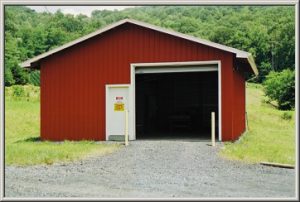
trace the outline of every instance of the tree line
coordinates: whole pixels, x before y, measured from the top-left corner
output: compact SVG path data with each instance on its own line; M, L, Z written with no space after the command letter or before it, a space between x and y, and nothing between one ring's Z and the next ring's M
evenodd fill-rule
M29 84L39 85L39 71L25 70L19 67L19 63L27 59L35 56L96 30L107 25L125 18L130 18L146 22L198 37L246 51L250 52L254 57L260 73L258 77L253 80L255 82L263 82L271 71L279 72L286 69L294 71L295 65L295 24L294 7L290 6L140 6L119 11L115 10L94 10L90 17L81 14L76 16L69 14L64 14L60 11L53 13L45 12L39 13L25 6L5 6L5 85L8 86L16 84Z

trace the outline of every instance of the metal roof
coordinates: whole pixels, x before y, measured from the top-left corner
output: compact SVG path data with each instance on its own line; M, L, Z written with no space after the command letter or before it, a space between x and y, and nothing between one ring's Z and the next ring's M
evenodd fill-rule
M49 51L27 60L20 64L22 68L23 67L29 67L29 68L33 66L33 64L37 64L40 60L60 51L77 44L86 40L93 37L110 30L116 27L126 23L130 23L136 25L154 30L160 32L164 33L185 39L191 41L205 45L222 50L236 54L236 58L246 59L251 67L256 76L258 75L258 71L255 63L251 53L240 50L220 44L188 35L171 30L160 27L143 22L131 19L125 19L120 21L119 21L89 34L68 43Z

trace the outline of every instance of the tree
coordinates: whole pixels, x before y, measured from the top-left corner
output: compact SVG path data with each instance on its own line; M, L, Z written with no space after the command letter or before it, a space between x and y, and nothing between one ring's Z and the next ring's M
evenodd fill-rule
M258 77L257 76L257 81L260 82L264 81L266 77L272 70L271 64L268 62L263 62L260 64L260 68L258 69L260 69Z
M30 74L30 79L33 75L35 81L38 77L34 73L23 71L18 68L18 64L27 59L47 51L119 20L126 18L132 18L205 39L249 52L254 56L260 75L254 82L263 82L270 71L281 71L287 68L293 70L295 67L295 19L295 12L293 6L181 6L141 6L120 11L100 10L94 10L91 16L63 14L61 11L54 13L38 13L24 6L5 6L5 68L7 68L5 75L13 75L13 81L23 84L25 76Z
M6 67L5 70L4 79L5 77L5 86L10 86L14 84L15 82L14 77L13 79L13 75L10 68L8 67Z
M12 36L8 34L5 36L7 36L5 40L5 63L4 61L5 69L5 75L7 78L5 77L5 83L6 85L19 84L26 84L27 82L27 76L25 72L20 68L18 64L20 60L19 60L21 53L18 49L14 48L18 45L18 40L12 37L10 37Z
M15 64L15 68L12 71L15 81L15 84L23 85L28 83L29 79L28 77L29 77L28 75L23 68L19 67L19 65L17 64Z

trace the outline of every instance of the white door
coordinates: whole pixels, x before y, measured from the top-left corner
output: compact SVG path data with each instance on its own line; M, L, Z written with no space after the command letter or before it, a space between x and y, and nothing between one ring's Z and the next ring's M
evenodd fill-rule
M106 88L106 140L124 140L125 136L125 110L129 110L129 86L123 85L107 85Z

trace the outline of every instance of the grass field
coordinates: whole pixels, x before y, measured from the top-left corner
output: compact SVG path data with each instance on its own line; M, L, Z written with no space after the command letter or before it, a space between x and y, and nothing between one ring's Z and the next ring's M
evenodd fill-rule
M47 164L52 164L59 161L66 162L75 160L94 155L100 155L110 153L121 147L121 144L108 144L90 141L80 141L78 142L66 141L59 143L38 141L40 126L40 116L39 112L40 106L39 100L34 96L28 98L13 99L7 90L6 92L5 109L5 161L6 165L24 165Z
M225 147L220 154L224 157L235 160L242 160L249 163L256 163L264 161L270 162L291 164L295 163L295 111L282 111L278 110L271 104L266 102L266 98L264 95L263 90L261 85L253 84L247 84L247 105L249 129L240 139L240 140L234 143L225 143Z
M6 88L5 117L5 162L9 165L13 164L18 165L50 164L61 161L71 161L91 155L99 155L112 152L120 148L121 144L109 144L86 141L75 142L67 141L60 143L38 141L40 127L39 109L40 103L37 94L22 93L21 98L14 98L14 94L12 88ZM247 84L247 104L249 124L249 131L242 136L240 140L234 143L225 143L225 148L221 151L220 155L226 158L234 160L241 160L246 162L253 163L264 161L282 163L294 164L295 160L295 115L294 111L279 111L274 106L263 101L265 99L261 85ZM39 89L29 89L30 92L39 92ZM16 91L18 95L19 96L20 92Z

